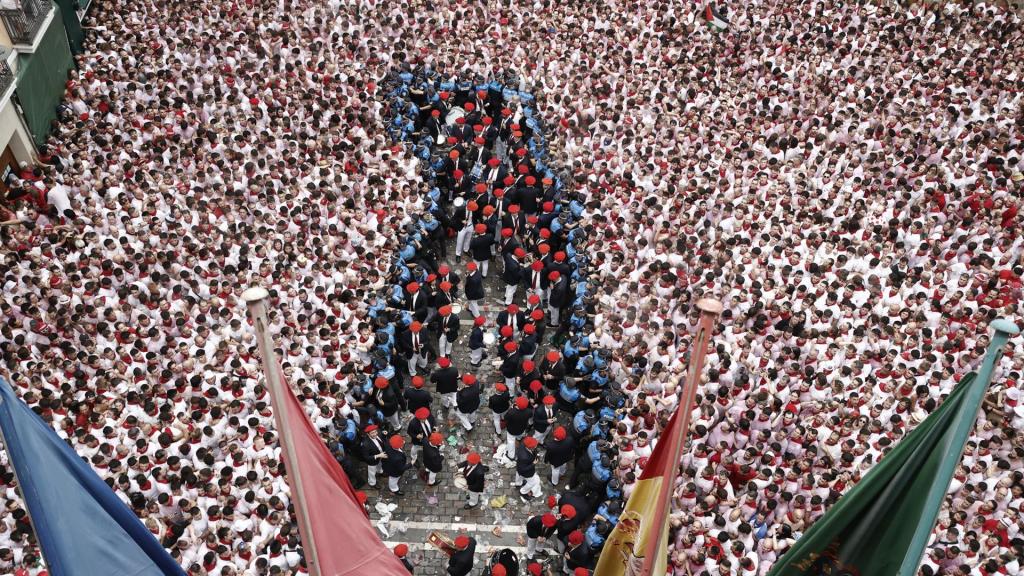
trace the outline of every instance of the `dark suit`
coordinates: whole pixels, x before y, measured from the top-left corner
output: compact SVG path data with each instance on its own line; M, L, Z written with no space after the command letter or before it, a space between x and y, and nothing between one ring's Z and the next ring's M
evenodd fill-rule
M506 428L507 432L515 436L523 435L529 429L531 421L532 413L529 409L521 410L514 406L505 414Z
M484 488L485 476L489 469L486 465L480 464L473 467L467 475L466 471L471 467L467 462L463 462L460 468L460 473L466 478L468 490L475 492L483 492Z
M536 462L536 454L530 450L523 444L519 444L516 450L516 472L523 478L532 478L536 473L535 460Z
M424 467L431 472L437 473L441 471L443 464L443 457L439 448L432 445L428 443L423 446L423 452L422 459Z
M474 260L481 262L491 259L491 247L495 241L493 235L486 232L482 234L477 234L472 237L470 241L470 251Z
M522 282L524 269L518 260L511 254L505 252L504 259L504 269L502 273L502 279L508 286L517 285Z
M407 432L412 443L418 445L422 446L426 444L430 433L437 430L433 415L431 415L426 421L429 426L424 424L424 422L418 419L412 420L407 427Z
M428 390L409 387L404 390L404 395L407 402L407 409L414 414L416 410L422 407L430 408L432 401L432 396Z
M437 392L441 394L455 393L458 389L459 374L457 369L453 365L446 368L439 368L432 373L430 378L431 382L435 384Z
M542 404L535 407L533 413L533 427L536 432L542 434L546 432L549 426L548 419L555 418L555 411L554 406L546 406Z
M575 443L572 438L568 436L562 440L556 440L552 437L547 438L544 445L545 449L545 461L554 467L560 466L573 460L575 448Z
M441 316L438 326L439 328L439 335L445 335L449 343L453 343L457 340L458 336L460 321L454 314L446 316Z
M456 394L456 401L459 412L466 414L474 412L479 408L481 401L481 386L478 384L473 384L475 385L462 387Z
M474 562L474 557L476 545L476 540L469 536L469 545L463 550L458 550L452 554L449 560L447 572L450 576L468 576L472 570Z
M402 475L407 468L407 457L403 451L394 449L389 446L386 451L387 458L382 461L382 468L385 474L391 477L398 477Z
M481 272L478 270L466 278L465 292L467 300L482 300L485 296L484 280Z

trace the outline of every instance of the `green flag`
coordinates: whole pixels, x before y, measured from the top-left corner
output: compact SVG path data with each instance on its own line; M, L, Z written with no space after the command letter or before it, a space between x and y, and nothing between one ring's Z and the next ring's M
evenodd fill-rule
M964 377L938 409L908 435L892 450L852 489L840 498L793 546L774 566L768 576L913 576L916 572L953 474L975 422L990 381L993 368L1009 336L1018 332L1011 322L996 320L992 325L996 330L984 362L977 376L973 373Z

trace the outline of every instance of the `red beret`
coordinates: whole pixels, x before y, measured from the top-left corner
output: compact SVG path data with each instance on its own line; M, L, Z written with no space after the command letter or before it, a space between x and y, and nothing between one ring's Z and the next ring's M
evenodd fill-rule
M576 509L570 504L566 504L561 507L560 511L562 516L566 518L571 519L576 516Z
M388 387L389 383L388 379L382 376L378 376L374 382L374 386L379 389L383 389Z
M540 381L536 380L534 380L529 384L529 388L532 392L537 393L539 393L542 388L542 385Z
M515 403L516 407L521 410L528 408L529 403L528 398L520 396L516 398Z
M475 452L470 452L467 456L467 461L471 464L480 464L481 458L479 454Z
M429 409L425 407L421 407L415 411L415 418L423 420L429 418L430 414Z
M412 377L412 386L415 388L422 388L425 382L422 376L417 375L417 376Z
M495 564L491 569L491 576L507 576L506 568L501 564Z
M438 364L441 368L445 368L450 367L451 363L450 359L443 357L438 360Z
M496 157L492 157L487 162L489 166L493 168L496 167L500 164L500 160Z
M476 383L477 381L476 377L472 374L467 373L467 374L462 375L462 381L467 385L471 385Z
M516 350L518 346L516 342L512 341L509 342L508 342L504 345L504 349L509 352L512 352Z
M531 372L535 367L535 363L531 360L527 359L523 361L522 366L523 370L527 372Z
M440 110L435 109L431 111L431 116L435 118L439 117L440 115Z
M578 530L574 530L568 537L569 543L574 546L582 544L584 540L584 536L582 532Z
M437 432L434 432L429 435L428 442L431 444L437 446L441 445L443 441L443 437L441 433Z
M410 293L414 293L419 290L419 284L416 282L411 282L406 285L407 292L408 290Z
M471 111L475 110L475 104L471 102L467 102L464 106L465 111Z
M474 228L475 232L481 234L485 232L486 232L486 225L482 223L477 223Z
M514 232L515 231L511 228L503 228L501 231L501 236L505 238L509 238L513 236Z
M544 513L541 519L543 526L547 528L554 527L557 522L556 518L553 514L549 513Z
M389 440L390 446L395 449L400 449L404 444L404 440L402 436L398 435L393 435Z
M559 426L554 430L553 435L555 440L561 440L565 439L566 435L566 430L563 426Z
M499 382L495 384L495 389L499 392L505 392L507 391L507 387L504 383L500 382Z
M525 250L522 248L516 248L514 251L514 256L518 258L524 258L526 254Z
M549 351L546 355L546 359L550 362L556 362L559 358L559 354L557 351L551 350L553 351Z
M503 325L499 330L499 334L507 339L513 335L513 330L512 326L508 325Z
M555 399L552 395L548 395L544 397L543 402L546 405L554 405L555 403Z
M404 544L399 544L395 546L393 550L396 556L400 557L405 557L408 553L408 545Z
M465 535L460 535L455 538L454 543L455 547L461 549L468 547L469 543L469 538Z
M550 212L554 210L554 203L550 201L544 202L544 203L542 207L545 212Z
M524 438L523 443L527 448L532 449L537 447L538 443L537 439L532 436L528 436Z
M368 425L365 429L365 432L368 433L373 432L378 430L378 426L376 425L370 424L372 425Z
M474 319L474 325L476 326L480 326L484 325L485 321L485 319L483 316L479 316Z
M560 273L557 271L553 271L548 275L549 279L549 280L556 281L560 278Z
M422 328L422 324L418 321L413 321L410 325L410 330L413 332L419 332Z
M542 567L539 563L535 562L531 562L527 567L528 573L529 571L530 576L542 576Z

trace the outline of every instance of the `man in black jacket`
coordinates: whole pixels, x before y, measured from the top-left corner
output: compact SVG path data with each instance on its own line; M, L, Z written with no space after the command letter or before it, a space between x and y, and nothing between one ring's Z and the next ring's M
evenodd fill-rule
M555 403L555 398L550 395L546 395L540 403L538 403L534 409L532 418L534 434L532 435L540 442L544 442L550 427L556 422Z
M549 273L549 279L551 283L549 299L548 301L550 320L549 326L555 327L560 325L560 317L561 311L569 302L569 293L568 278L556 270Z
M477 418L477 411L481 402L481 388L475 376L471 374L463 374L462 379L463 386L457 391L456 400L457 407L456 414L463 428L468 432L472 430Z
M428 351L436 354L436 350L433 350L433 345L425 335L421 332L422 328L422 324L418 321L413 321L410 325L408 330L402 331L398 339L399 348L402 352L407 362L408 372L410 376L415 376L417 372L426 368Z
M391 493L397 496L401 496L405 494L400 490L399 483L402 475L409 466L407 458L402 449L404 445L404 438L396 434L389 439L389 445L390 449L386 451L386 458L382 464L384 472L388 477L388 486Z
M526 523L527 540L526 553L526 558L531 559L535 556L538 540L542 541L547 539L554 535L556 528L557 519L551 512L531 516Z
M505 284L505 292L504 297L506 305L512 304L519 286L523 282L524 268L522 264L522 260L525 256L525 251L521 248L515 248L512 252L503 254L504 264L504 268L502 274L502 279Z
M451 306L445 305L438 309L440 317L438 325L439 340L438 345L439 356L443 357L447 357L451 355L453 350L453 345L458 337L460 322L457 316L453 315Z
M474 538L464 535L459 535L454 541L456 550L450 557L447 570L448 576L467 576L471 573L474 563L474 558L476 543Z
M474 234L470 241L470 250L473 260L477 265L483 278L487 277L491 255L491 249L494 242L494 238L492 234L488 234L486 225L481 223L474 226Z
M421 375L411 377L411 387L405 389L404 394L407 404L407 409L414 414L419 408L430 408L432 403L432 396L429 391L423 389L425 381Z
M538 443L536 439L531 436L527 436L522 441L516 451L516 466L515 485L521 485L520 492L521 495L535 498L542 495L542 491L539 477L536 472L536 450Z
M470 364L476 368L480 365L486 355L483 326L486 320L484 316L478 316L474 318L474 326L470 334L468 345L470 353Z
M392 430L396 429L400 426L400 421L398 415L399 405L397 396L393 390L389 380L383 376L379 376L374 379L373 386L369 393L368 400L376 406L384 416Z
M485 297L485 289L482 275L476 262L469 262L467 265L467 277L465 281L465 294L467 301L467 307L474 318L481 316L480 304Z
M427 473L427 482L428 486L435 486L438 482L436 476L443 469L443 455L440 448L443 441L443 436L438 432L434 432L430 434L427 442L423 447L423 463Z
M361 443L362 450L364 459L367 463L367 482L370 487L376 487L377 482L376 477L381 471L380 467L381 461L387 457L384 441L379 436L378 426L371 424L365 428L366 435Z
M436 423L428 408L423 407L416 410L414 414L415 418L407 425L407 432L411 440L412 445L410 455L411 461L414 463L419 455L419 450L425 446L430 435L436 428Z
M583 534L580 530L575 530L568 535L568 547L563 555L564 561L564 571L568 573L574 573L577 568L589 568L592 561L592 556L590 552L590 548L584 544L585 538Z
M545 442L545 460L551 467L551 483L556 487L565 471L568 463L574 459L575 443L568 435L566 429L559 425L553 432L552 437Z
M484 488L486 474L490 469L481 463L481 459L479 454L475 452L470 452L467 456L466 460L460 467L460 472L467 482L467 501L464 507L468 509L475 507L479 505Z
M500 382L495 384L495 393L490 396L488 404L492 414L492 420L496 435L500 436L501 432L501 421L503 416L509 409L511 405L511 397L506 386Z
M515 449L517 440L521 438L526 433L530 426L532 415L532 411L529 406L529 401L525 396L520 396L515 399L513 407L505 414L506 444L506 454L509 459L514 459L516 453Z
M450 412L455 409L456 399L456 394L458 387L459 373L448 358L440 358L437 363L438 367L431 375L431 382L434 384L436 392L441 395L442 407L448 408Z

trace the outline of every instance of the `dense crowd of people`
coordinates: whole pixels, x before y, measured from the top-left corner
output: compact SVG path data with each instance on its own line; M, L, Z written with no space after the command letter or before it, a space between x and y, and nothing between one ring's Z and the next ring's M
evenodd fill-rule
M547 460L552 480L570 485L527 528L532 541L547 535L559 554L554 570L590 567L678 400L700 297L716 297L726 306L712 346L674 499L670 564L676 575L764 575L793 542L982 360L990 319L1018 316L1023 271L1021 225L1024 39L1018 16L980 3L932 7L825 0L798 7L774 0L728 5L726 30L710 27L692 2L499 3L260 0L218 5L102 0L91 7L85 52L69 81L61 119L38 164L11 177L0 215L3 249L0 343L7 380L107 480L191 575L297 574L304 570L258 360L239 294L247 285L266 285L284 373L351 474L371 484L404 471L403 444L416 444L428 464L437 416L447 409L465 429L492 424L504 432L524 498L541 494L535 461ZM991 395L947 498L920 574L1021 574L1023 342L1016 337L997 367ZM501 359L501 382L476 382L473 366L442 366L460 335L453 304L466 304L462 317L481 317L477 277L499 274L506 290L487 299L516 307L463 333L474 361ZM41 562L9 468L2 470L7 506L0 514L0 572L38 574ZM467 477L467 506L475 506L473 471L493 456L470 454L456 465Z

